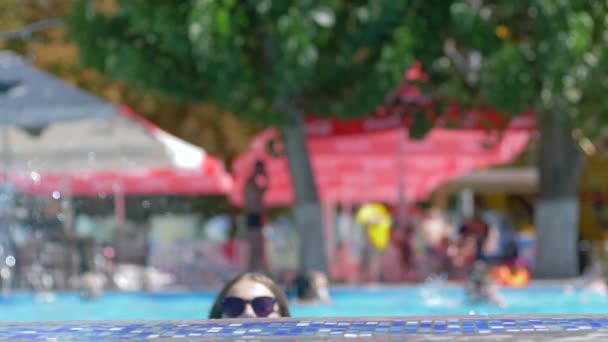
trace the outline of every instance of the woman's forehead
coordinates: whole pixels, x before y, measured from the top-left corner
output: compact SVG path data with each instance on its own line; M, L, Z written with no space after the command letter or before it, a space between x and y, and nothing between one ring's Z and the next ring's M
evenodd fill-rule
M225 296L230 297L237 297L242 298L248 300L258 297L265 296L270 297L274 297L274 295L270 289L265 285L255 281L247 279L243 279L232 286Z

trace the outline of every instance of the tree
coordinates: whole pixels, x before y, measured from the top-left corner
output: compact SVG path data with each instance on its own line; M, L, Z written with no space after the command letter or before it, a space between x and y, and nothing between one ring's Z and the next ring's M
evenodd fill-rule
M3 39L0 33L0 48L7 48L22 54L30 54L34 57L32 61L37 67L51 73L69 83L87 90L111 102L129 105L136 111L171 133L204 148L210 153L224 160L227 164L248 147L248 140L260 127L240 121L232 114L209 105L199 104L183 105L159 94L134 88L124 82L114 81L91 69L80 66L78 62L79 54L78 48L70 38L64 25L54 25L25 35L15 35L10 39ZM72 4L72 0L32 0L28 1L12 0L0 0L0 32L15 32L29 25L53 18L60 18L67 14ZM92 3L97 10L110 12L116 7L113 0L98 0Z
M470 107L491 107L500 110L507 117L529 109L535 112L540 133L540 147L538 165L540 176L540 196L536 211L536 221L538 248L536 271L537 277L569 277L577 275L577 238L578 210L577 187L584 159L578 143L591 141L605 129L608 122L608 98L605 94L608 86L605 76L608 69L608 22L605 15L608 9L606 2L588 0L572 1L538 0L456 0L433 5L420 1L412 16L419 18L434 7L449 11L448 19L442 22L431 21L417 33L430 48L424 55L417 55L429 69L432 89L437 97L456 101Z
M82 62L116 78L124 79L137 86L159 91L183 102L207 101L249 120L277 126L281 129L295 191L295 215L302 239L300 268L326 270L325 254L322 248L322 232L321 213L303 132L303 120L306 113L344 117L371 113L383 102L384 96L398 84L412 58L412 32L404 19L409 9L410 1L358 1L336 0L276 1L196 0L176 2L149 2L118 0L116 10L110 13L87 11L84 1L77 1L69 20L73 37L81 48Z

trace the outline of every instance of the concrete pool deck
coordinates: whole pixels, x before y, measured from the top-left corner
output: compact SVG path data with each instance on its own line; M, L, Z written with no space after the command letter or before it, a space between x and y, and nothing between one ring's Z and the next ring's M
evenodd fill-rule
M144 339L188 341L237 340L309 340L318 341L355 338L398 341L576 341L584 340L608 341L608 315L592 315L576 316L562 315L540 316L515 316L455 316L364 318L347 318L305 319L301 318L281 319L237 320L159 321L131 321L39 322L0 323L0 340L44 340L48 341L85 340L105 341L114 340L140 340Z

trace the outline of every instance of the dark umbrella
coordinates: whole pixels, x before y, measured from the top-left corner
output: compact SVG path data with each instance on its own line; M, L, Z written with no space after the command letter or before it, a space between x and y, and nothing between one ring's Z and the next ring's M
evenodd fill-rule
M33 67L17 54L8 51L0 52L0 108L1 112L0 125L11 125L29 129L41 129L51 123L95 117L110 117L117 109L111 104L70 86L59 80Z
M39 136L46 127L57 122L73 121L88 118L110 118L116 111L116 107L84 92L69 86L57 79L34 68L17 54L8 51L0 52L0 115L2 154L1 159L4 184L0 184L2 198L7 199L0 202L0 245L7 254L7 258L13 258L11 231L11 215L15 197L14 188L8 183L11 158L11 142L9 130L14 128L21 129L33 136ZM3 288L6 288L12 277L6 279L3 273ZM12 268L13 264L6 264Z
M116 108L111 104L68 85L58 79L38 70L32 66L20 56L10 51L2 51L0 55L0 116L2 151L1 161L3 165L4 180L7 180L10 161L10 145L8 127L17 127L35 136L40 134L48 125L58 122L71 121L88 118L108 118L116 112Z
M145 170L150 168L173 167L173 150L170 150L137 119L123 114L121 109L114 105L67 84L55 77L35 68L25 59L11 52L0 52L0 145L0 162L6 181L9 172L13 177L14 170L21 175L33 172L40 173L59 173L66 176L76 173L98 171L117 171L131 169ZM196 156L189 158L194 161L203 154L197 150Z

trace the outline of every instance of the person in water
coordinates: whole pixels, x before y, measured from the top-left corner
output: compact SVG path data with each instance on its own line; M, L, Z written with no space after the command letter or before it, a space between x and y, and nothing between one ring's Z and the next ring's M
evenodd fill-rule
M287 299L284 293L271 279L260 273L254 272L248 272L240 275L231 280L223 287L211 308L209 315L209 319L234 318L267 318L290 317Z
M583 277L584 282L583 291L588 294L592 294L604 296L608 295L608 286L605 279L604 279L602 267L599 262L594 262L588 269L585 273L584 278Z
M472 303L481 303L488 302L501 307L505 306L506 304L503 298L499 295L497 286L492 279L488 271L487 264L483 261L479 260L474 263L473 268L470 274L466 287L468 301Z
M88 272L83 274L80 278L80 296L82 300L93 300L97 298L102 294L106 281L105 276L98 272Z
M295 281L295 291L298 302L303 303L313 303L318 302L327 303L331 301L329 293L329 281L324 273L316 271L311 271L297 277Z

